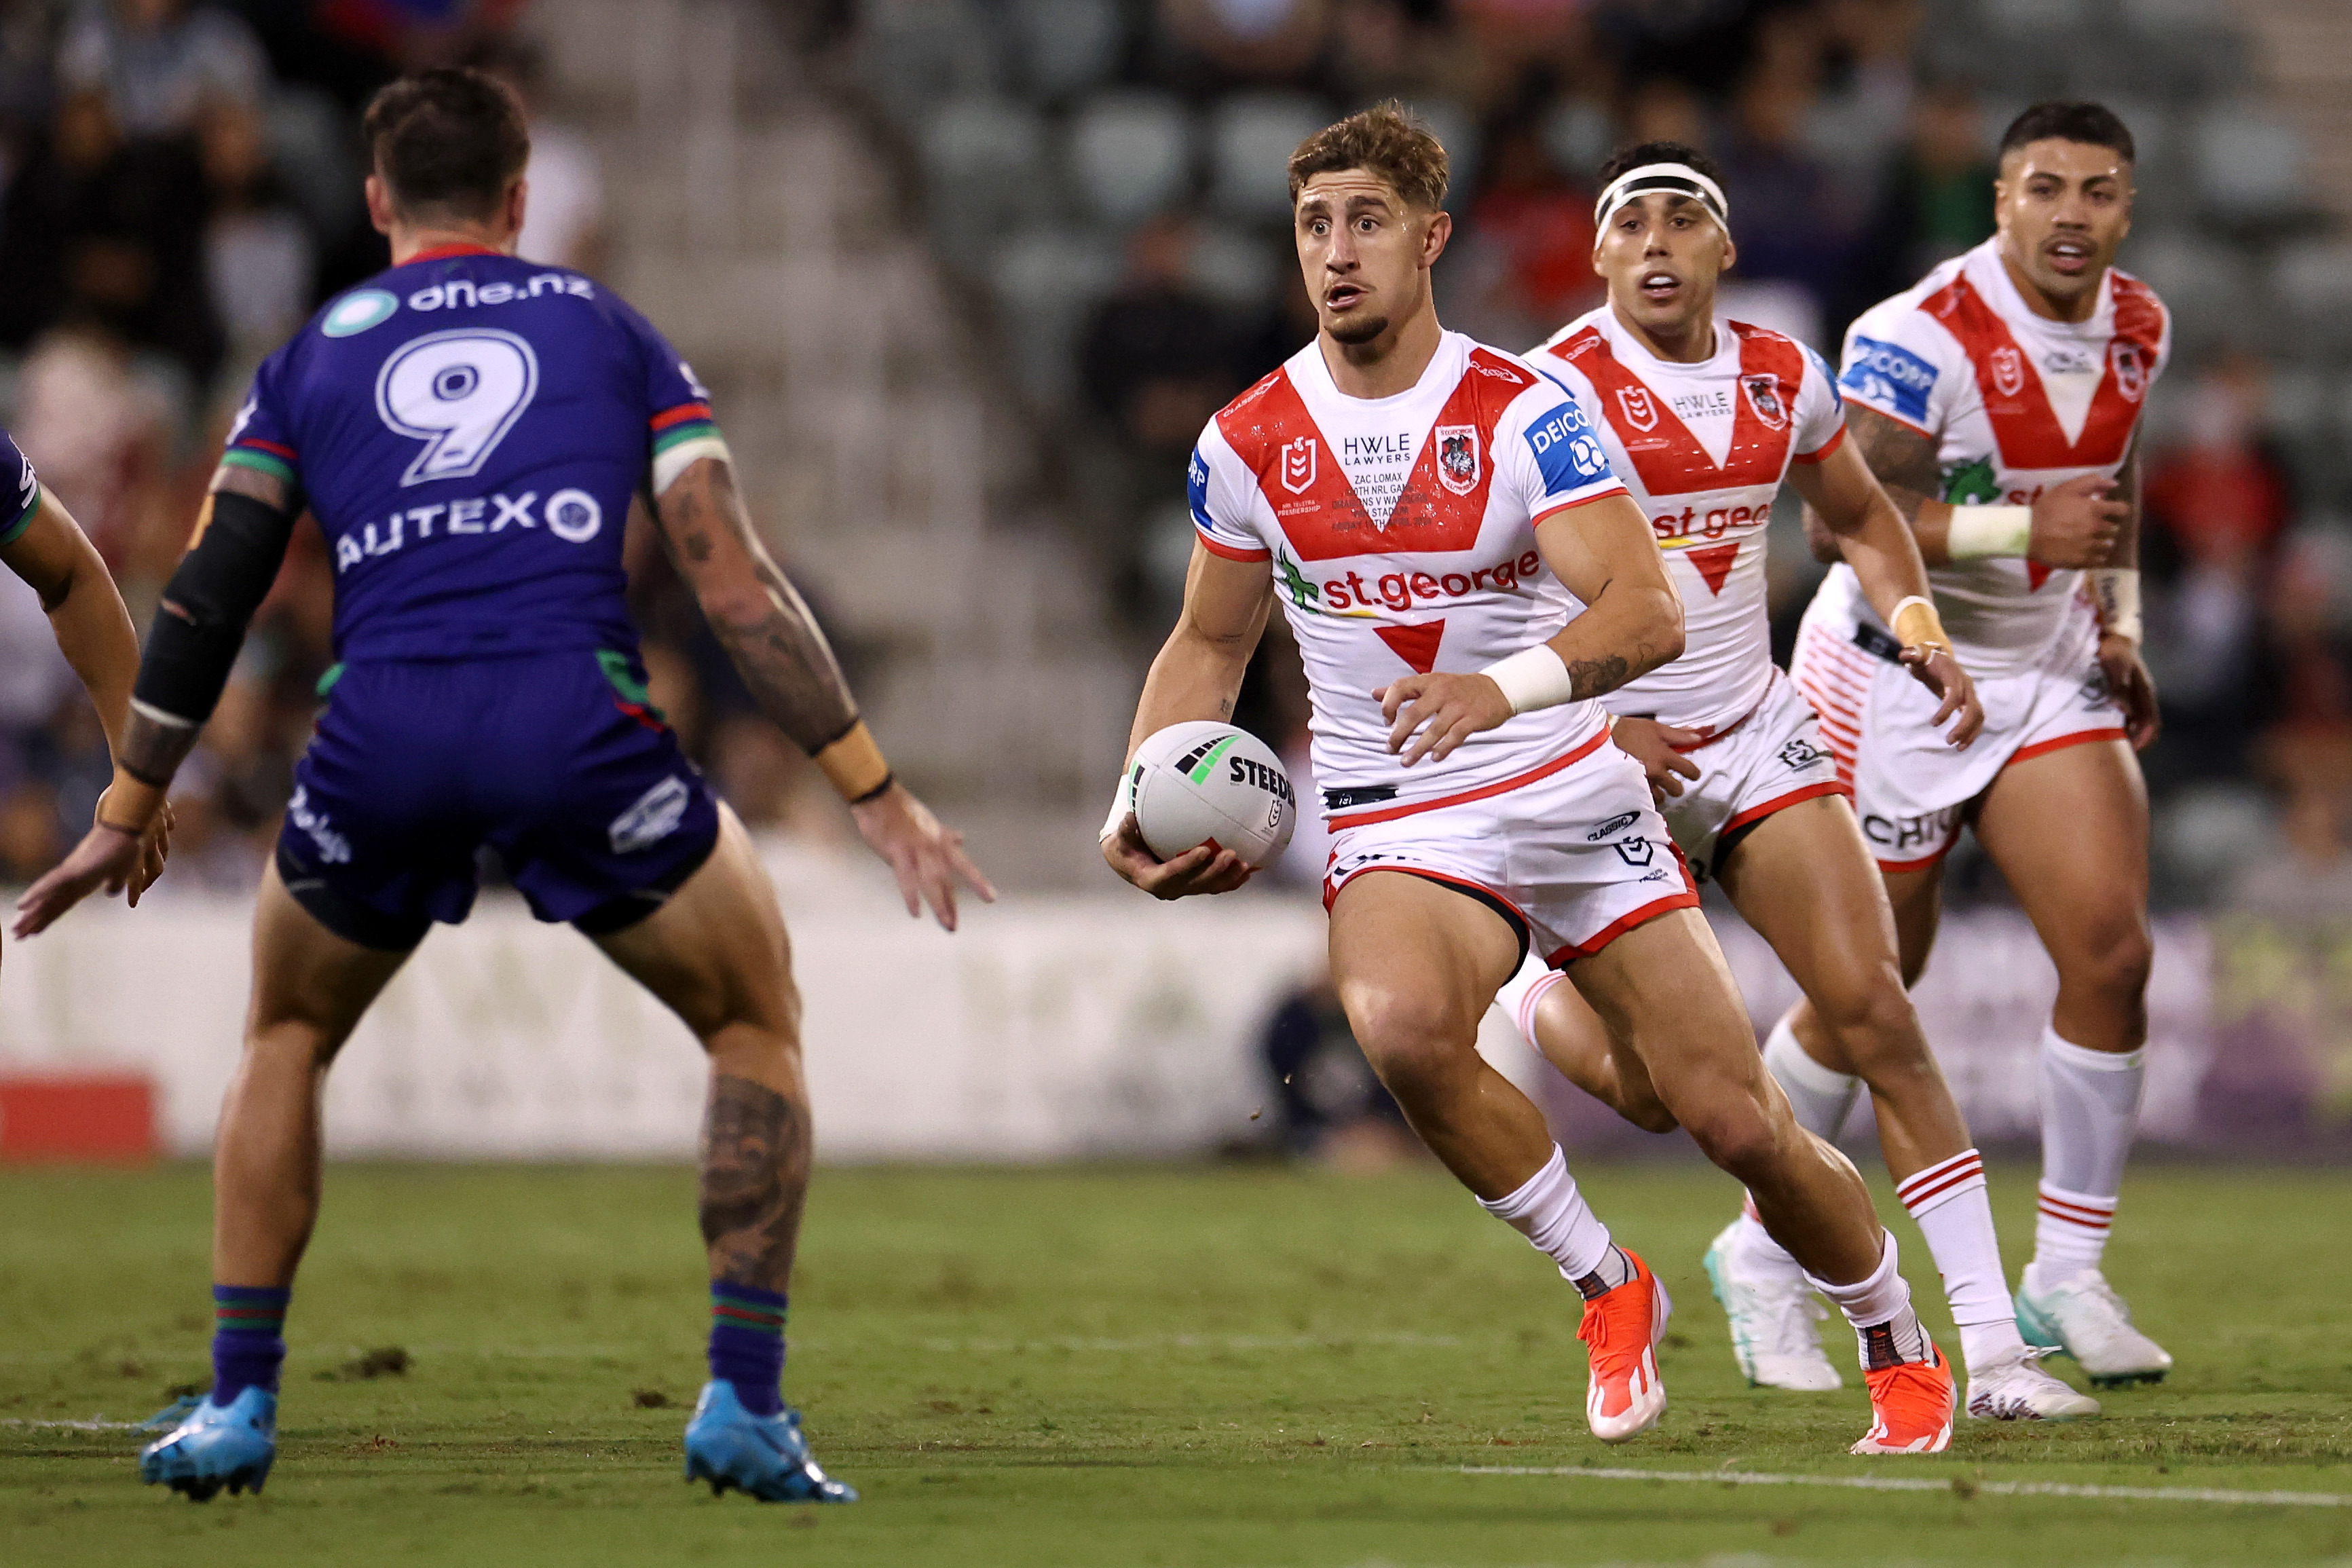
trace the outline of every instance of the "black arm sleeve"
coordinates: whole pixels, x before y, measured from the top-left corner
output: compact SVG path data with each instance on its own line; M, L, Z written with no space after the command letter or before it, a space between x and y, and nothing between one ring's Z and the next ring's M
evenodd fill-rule
M198 725L209 719L237 658L250 618L275 583L297 518L246 495L220 491L210 498L211 520L166 586L150 629L134 688L134 700L150 710Z

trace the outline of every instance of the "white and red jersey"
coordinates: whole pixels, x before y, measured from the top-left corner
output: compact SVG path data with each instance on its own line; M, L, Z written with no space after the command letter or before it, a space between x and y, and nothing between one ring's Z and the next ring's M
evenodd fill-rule
M1492 795L1566 766L1606 735L1599 706L1585 700L1528 712L1471 738L1444 760L1403 768L1386 745L1391 726L1371 693L1411 672L1472 671L1555 636L1578 605L1544 563L1534 535L1538 521L1586 501L1624 492L1578 405L1524 360L1448 331L1416 386L1394 396L1363 400L1340 394L1315 342L1225 407L1203 429L1188 473L1192 514L1204 548L1229 559L1272 562L1279 598L1300 648L1312 695L1313 766L1335 828L1378 820L1465 796Z
M1846 396L1935 440L1943 476L1942 499L1960 504L2028 504L2053 485L2084 475L2118 476L2132 447L2147 393L2169 358L2169 313L2147 286L2113 268L2103 279L2093 316L2079 324L2052 321L2030 310L2000 259L1997 237L1937 268L1916 286L1865 311L1847 331L1841 384ZM1964 666L1979 676L2006 675L2039 667L2057 644L2088 637L2095 619L2081 593L2082 573L2003 557L1936 567L1929 573L1942 618ZM1822 586L1831 606L1862 622L1872 618L1850 568L1840 564Z
M1791 338L1759 327L1717 319L1714 355L1698 364L1663 361L1649 353L1605 305L1564 327L1535 355L1538 363L1576 392L1602 438L1612 465L1648 517L1684 604L1685 644L1682 657L1608 695L1608 709L1712 733L1738 722L1762 701L1772 677L1766 574L1767 531L1775 497L1792 462L1818 463L1833 451L1844 435L1842 403L1826 363Z

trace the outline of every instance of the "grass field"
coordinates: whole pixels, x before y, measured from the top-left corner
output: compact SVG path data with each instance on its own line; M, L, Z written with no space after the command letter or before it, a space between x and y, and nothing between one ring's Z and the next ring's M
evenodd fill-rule
M1602 1212L1658 1268L1679 1304L1663 1363L1674 1401L1659 1432L1608 1450L1585 1433L1575 1299L1538 1257L1434 1171L1362 1178L1262 1168L822 1172L794 1293L789 1394L805 1408L820 1456L867 1500L830 1511L714 1500L678 1479L677 1434L698 1382L703 1310L690 1172L663 1168L339 1167L291 1317L278 1466L266 1495L194 1507L134 1481L137 1434L42 1424L145 1416L175 1384L206 1377L205 1173L184 1166L142 1173L0 1173L0 1561L14 1565L467 1563L1489 1564L1706 1562L2290 1563L2352 1556L2352 1508L2004 1494L2015 1482L2352 1493L2352 1175L2154 1169L2134 1176L2110 1268L2180 1367L2161 1388L2113 1394L2104 1421L2047 1430L1965 1424L1948 1457L1864 1462L1843 1453L1866 1423L1858 1375L1837 1394L1759 1394L1738 1380L1696 1259L1734 1195L1708 1171L1604 1166L1581 1173ZM1465 1472L1465 1467L1600 1468L1929 1479L1927 1492ZM2011 1246L2030 1235L2030 1176L2005 1170L1994 1186ZM1922 1245L1898 1229L1932 1326L1948 1332ZM406 1373L362 1376L367 1351L405 1349Z

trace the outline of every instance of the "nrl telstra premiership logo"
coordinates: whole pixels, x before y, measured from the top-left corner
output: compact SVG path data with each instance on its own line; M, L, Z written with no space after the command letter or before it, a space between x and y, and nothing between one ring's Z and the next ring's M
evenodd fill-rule
M1314 484L1317 472L1317 455L1318 444L1312 436L1303 436L1284 445L1281 449L1282 465L1281 480L1285 488L1295 494L1303 493Z

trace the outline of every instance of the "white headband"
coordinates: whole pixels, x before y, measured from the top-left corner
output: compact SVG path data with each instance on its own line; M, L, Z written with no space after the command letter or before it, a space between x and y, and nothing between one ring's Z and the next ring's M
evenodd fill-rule
M1601 227L1616 210L1635 197L1650 194L1674 194L1697 200L1727 230L1727 203L1717 183L1680 162L1643 165L1622 174L1605 190L1595 207L1594 223Z

